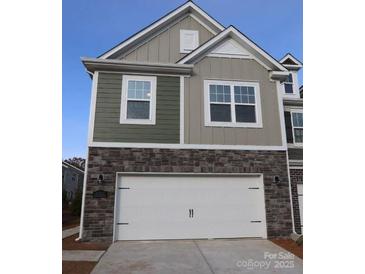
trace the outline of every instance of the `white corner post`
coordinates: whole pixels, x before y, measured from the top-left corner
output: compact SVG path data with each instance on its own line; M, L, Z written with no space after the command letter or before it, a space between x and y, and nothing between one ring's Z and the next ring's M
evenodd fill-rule
M180 76L180 144L184 144L184 95L185 93L184 88L185 88L184 84L185 78L184 76Z
M82 239L83 235L84 217L85 205L86 187L87 183L88 167L89 150L89 146L92 142L93 138L94 124L95 116L96 98L97 92L97 88L99 72L97 70L93 75L91 94L90 106L89 123L89 128L87 142L87 152L85 164L84 178L83 183L82 203L81 207L80 226L79 236L77 240L78 240Z

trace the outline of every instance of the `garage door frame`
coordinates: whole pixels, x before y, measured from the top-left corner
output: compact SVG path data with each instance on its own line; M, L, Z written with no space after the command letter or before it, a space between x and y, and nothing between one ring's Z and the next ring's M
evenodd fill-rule
M174 176L179 177L200 177L198 176L205 177L243 177L241 178L250 177L262 177L264 196L265 224L266 238L267 236L267 224L265 191L265 187L264 182L263 173L208 173L176 172L116 172L115 183L114 199L113 224L113 242L117 241L116 240L116 234L117 212L117 203L118 193L117 195L118 187L118 178L125 176L139 176L143 177L154 176L162 177L163 176L170 177Z

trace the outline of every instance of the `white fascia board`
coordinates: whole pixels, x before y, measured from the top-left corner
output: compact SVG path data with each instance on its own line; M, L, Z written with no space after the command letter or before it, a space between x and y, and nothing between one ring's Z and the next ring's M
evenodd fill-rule
M63 161L62 164L64 166L68 168L72 167L73 168L83 173L84 173L84 170L82 170L79 168L67 162Z
M294 70L292 71L297 71L301 69L302 67L303 66L295 65L291 65L283 64L283 66L287 68L287 69L291 71Z
M251 145L224 145L202 144L173 144L151 143L131 143L109 142L93 142L88 145L91 147L95 147L118 148L150 148L173 149L201 149L224 150L257 150L280 151L287 151L287 145L277 146Z
M113 64L130 65L151 66L162 67L183 68L192 68L193 66L194 65L186 64L165 63L149 62L132 61L120 60L108 59L106 60L98 58L81 57L81 61L84 63L91 63L93 62L103 64Z
M189 7L190 7L195 11L205 18L206 19L221 31L225 29L225 27L217 21L214 19L203 10L195 4L194 3L189 1L188 3L187 3Z
M238 42L240 42L240 40L251 48L261 56L281 71L288 71L285 67L272 57L254 43L249 39L232 26L230 26L220 33L218 34L209 41L186 56L177 63L180 64L186 64L190 60L202 53L206 52L210 48L217 44L229 35Z
M182 13L186 10L190 8L202 16L210 22L216 27L221 30L225 29L224 28L220 23L215 20L205 12L196 5L190 1L185 4L175 10L175 11L171 12L142 31L139 32L117 46L105 53L98 58L103 59L105 59L109 57L118 51L127 46L133 42L147 34L160 26L164 23L168 21L172 18Z

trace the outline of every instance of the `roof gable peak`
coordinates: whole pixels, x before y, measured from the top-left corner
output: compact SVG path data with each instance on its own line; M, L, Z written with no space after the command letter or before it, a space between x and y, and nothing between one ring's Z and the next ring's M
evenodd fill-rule
M225 29L202 45L189 54L184 57L177 62L179 64L184 64L193 63L201 57L207 54L218 45L226 39L230 38L239 43L246 50L252 54L252 56L268 69L273 70L287 71L288 70L273 57L255 43L252 40L242 33L232 25L231 25Z
M150 35L157 32L161 29L167 26L182 16L186 15L190 13L191 14L199 17L207 23L211 29L212 29L217 33L225 29L223 25L222 25L198 6L192 1L188 1L159 19L140 31L125 40L110 50L99 56L98 58L103 59L109 58L115 54L122 51L127 50L138 44L145 39Z
M301 62L290 53L287 53L282 59L281 57L280 63L288 69L290 70L291 69L298 70L303 67L303 66L302 62Z

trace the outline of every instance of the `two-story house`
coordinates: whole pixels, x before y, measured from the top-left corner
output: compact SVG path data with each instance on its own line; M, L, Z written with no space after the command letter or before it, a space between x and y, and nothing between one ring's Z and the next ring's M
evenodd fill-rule
M67 200L70 201L74 200L75 196L77 192L82 190L83 186L84 176L84 171L78 167L67 161L62 161L62 190L65 191Z
M83 58L82 61L92 79L92 94L90 112L88 149L80 233L80 239L87 241L101 241L157 239L227 238L246 237L288 237L295 229L295 218L293 208L298 209L297 184L291 185L290 175L298 177L299 158L299 146L302 142L302 118L298 117L294 109L302 106L296 73L301 66L291 54L279 62L233 26L225 27L192 2L188 1L142 30L96 58ZM286 130L291 130L293 135L287 134Z

